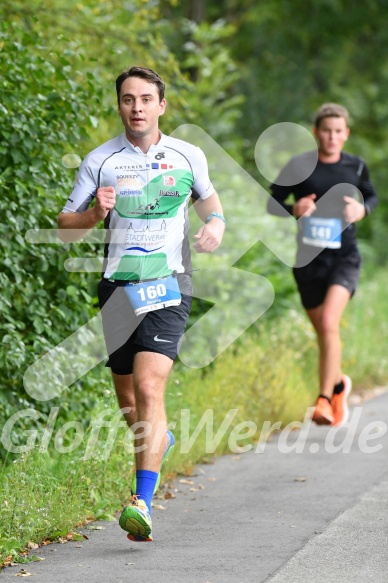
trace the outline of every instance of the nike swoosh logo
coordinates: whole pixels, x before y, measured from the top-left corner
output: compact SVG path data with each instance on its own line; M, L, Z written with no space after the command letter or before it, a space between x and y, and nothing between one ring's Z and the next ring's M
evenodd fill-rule
M172 343L172 341L167 340L158 338L158 336L157 334L154 338L154 341L159 342L165 342Z

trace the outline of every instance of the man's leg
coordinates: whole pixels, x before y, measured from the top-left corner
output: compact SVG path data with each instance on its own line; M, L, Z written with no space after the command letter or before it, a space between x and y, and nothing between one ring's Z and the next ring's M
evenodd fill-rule
M312 419L318 424L337 424L345 420L347 409L346 398L351 389L350 379L346 376L347 387L342 396L336 394L332 401L334 386L338 390L344 389L344 385L340 382L345 378L341 373L341 354L340 323L343 312L350 298L350 293L345 287L336 284L329 287L324 300L320 306L306 311L316 331L319 348L319 362L320 394L317 400Z
M134 385L133 374L119 374L111 372L115 386L118 403L129 428L133 429L138 420L138 416L136 408L135 390ZM167 431L167 434L164 439L164 443L162 460L162 464L166 461L174 448L175 442L175 438L171 431ZM137 484L136 475L136 467L132 478L131 487L131 492L133 495L136 491ZM155 488L155 492L159 488L160 482L160 472ZM142 431L140 427L139 432Z
M340 334L340 323L342 315L350 298L350 293L345 287L338 285L333 285L329 287L323 303L316 308L307 310L308 315L316 331L319 345L319 363L320 393L331 399L334 386L341 381L341 354L342 352Z
M134 358L133 385L136 405L137 427L134 428L135 438L136 474L136 494L132 497L130 505L123 510L120 519L120 526L129 533L128 538L133 541L152 541L151 502L158 479L162 460L166 447L166 437L167 425L164 400L165 389L168 377L173 363L172 359L162 354L151 352L138 352Z
M112 376L120 409L123 411L123 415L130 429L137 421L137 417L135 393L133 378L133 374L127 374L123 375L112 372Z
M141 425L135 432L136 469L146 469L155 472L159 472L165 446L167 426L164 398L166 383L173 364L173 360L162 354L150 352L138 352L135 357L133 376L136 402L137 420Z

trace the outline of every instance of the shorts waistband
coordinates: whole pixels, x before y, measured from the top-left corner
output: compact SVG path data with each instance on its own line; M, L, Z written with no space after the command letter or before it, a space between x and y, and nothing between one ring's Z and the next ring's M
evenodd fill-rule
M103 280L107 282L112 283L118 286L124 286L129 284L134 285L141 283L145 283L150 281L154 281L155 279L133 280L123 280L111 279L103 278ZM158 278L161 279L166 279L164 278Z
M162 280L166 279L171 276L176 277L178 277L183 275L187 275L189 274L182 273L178 273L174 271L174 272L169 275L162 277L158 278L154 278L139 280L121 280L115 279L103 278L103 281L108 282L114 284L118 286L124 286L128 284L136 285L136 284L149 282L152 281Z
M131 280L119 280L103 278L103 281L119 286L124 286L128 284L137 284L142 282L139 280L129 281Z

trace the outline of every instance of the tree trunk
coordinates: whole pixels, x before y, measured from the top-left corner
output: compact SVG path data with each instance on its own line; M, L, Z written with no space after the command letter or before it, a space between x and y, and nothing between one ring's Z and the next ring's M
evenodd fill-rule
M193 21L197 23L201 23L205 18L206 0L190 0L188 8L188 18Z

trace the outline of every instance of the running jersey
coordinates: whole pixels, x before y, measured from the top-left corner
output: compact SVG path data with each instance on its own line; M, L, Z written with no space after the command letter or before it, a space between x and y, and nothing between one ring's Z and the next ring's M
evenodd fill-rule
M92 151L81 164L71 193L62 212L84 212L93 200L99 187L114 186L116 193L115 208L107 215L104 225L107 230L104 257L103 277L113 280L139 281L164 277L174 272L181 273L191 271L191 255L187 238L188 224L188 205L191 197L205 199L215 192L208 175L208 167L204 153L197 147L186 142L161 134L160 141L145 153L138 147L133 146L123 133Z
M289 195L293 194L295 201L313 193L317 194L315 202L319 201L327 192L333 189L330 197L326 199L326 204L312 215L314 218L318 212L320 217L330 217L342 219L345 204L342 196L357 196L357 188L362 195L366 216L377 206L377 195L369 177L369 173L365 162L357 156L342 152L340 159L337 163L324 163L319 160L311 174L305 179L305 169L313 167L316 159L316 152L305 152L307 153L293 157L281 172L276 182L271 185L272 196L268 201L268 211L272 214L280 216L289 216L292 212L293 205L286 202ZM342 242L338 254L344 254L356 246L356 228L354 224L349 224L342 233ZM299 253L305 246L302 240L303 221L298 221L298 237ZM286 178L293 184L283 185L287 182ZM303 180L297 177L303 175Z

